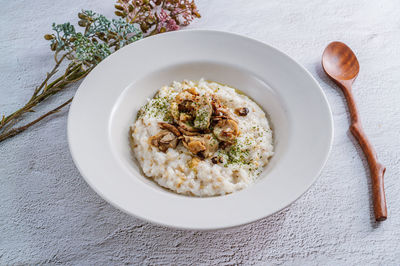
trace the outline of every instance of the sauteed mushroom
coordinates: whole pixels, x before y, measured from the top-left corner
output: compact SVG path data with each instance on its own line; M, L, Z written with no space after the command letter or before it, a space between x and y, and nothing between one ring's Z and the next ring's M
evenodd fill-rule
M240 132L237 124L234 120L230 119L223 119L218 122L214 128L213 132L217 138L221 141L228 142L230 143L233 142Z
M173 125L168 123L162 122L157 123L159 124L160 128L168 130L174 134L176 136L180 136L182 135L180 131Z
M249 109L246 107L241 107L243 108L239 108L235 109L235 113L239 116L245 116L249 113Z
M210 156L216 152L218 148L218 141L210 134L206 134L202 136L193 136L191 137L187 136L183 136L182 142L185 147L192 153L202 158L206 158Z
M160 151L165 152L170 148L176 148L176 147L178 143L178 139L176 135L175 135L171 132L167 130L161 130L159 133L149 138L149 142L152 146L157 147Z

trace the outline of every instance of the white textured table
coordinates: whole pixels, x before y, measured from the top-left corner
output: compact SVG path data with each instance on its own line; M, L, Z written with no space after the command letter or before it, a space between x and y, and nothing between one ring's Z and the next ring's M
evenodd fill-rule
M93 192L81 177L73 163L68 149L66 132L67 109L26 132L0 145L0 264L53 264L57 263L80 264L251 264L371 264L394 265L400 263L400 47L400 3L395 0L378 1L348 0L249 1L231 0L207 1L197 0L203 18L195 22L190 28L213 29L236 32L264 41L286 52L305 66L319 81L328 98L334 115L335 135L332 151L327 164L316 184L298 201L285 210L255 223L233 229L211 232L182 231L156 226L131 217L113 208ZM113 0L93 1L28 0L10 1L2 0L0 20L0 113L8 113L23 103L53 64L47 42L41 38L50 28L51 22L77 21L76 14L82 8L92 9L108 15L113 15ZM332 40L343 40L355 50L361 63L361 72L354 88L366 131L377 150L380 159L387 167L385 179L389 217L387 221L377 225L373 220L370 201L369 174L365 160L348 131L348 117L342 95L321 72L320 59L324 47ZM59 99L49 101L54 106L72 95L77 87L67 89Z

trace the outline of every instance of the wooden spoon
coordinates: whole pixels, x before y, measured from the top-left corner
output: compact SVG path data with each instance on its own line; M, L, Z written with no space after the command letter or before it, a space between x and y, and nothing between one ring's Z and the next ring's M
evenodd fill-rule
M369 166L371 175L372 183L373 200L374 212L376 221L384 221L387 217L387 211L383 179L386 168L377 160L376 153L364 132L363 131L356 105L352 92L352 85L356 78L359 72L359 63L353 51L346 45L340 42L332 42L324 50L322 58L322 65L325 72L342 90L346 99L350 113L351 119L351 123L350 130L359 143L367 159Z

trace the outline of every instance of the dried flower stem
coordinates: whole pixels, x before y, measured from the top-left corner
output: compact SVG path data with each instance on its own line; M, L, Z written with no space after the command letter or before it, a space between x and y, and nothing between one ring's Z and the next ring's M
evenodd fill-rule
M57 112L67 105L71 102L73 98L70 98L70 99L59 106L43 115L29 123L23 126L9 130L7 132L0 134L0 142L8 138L10 138L24 131L30 127L37 123L48 116L49 116Z
M32 97L23 107L12 114L6 117L2 122L0 126L0 142L6 139L14 136L22 132L31 126L37 123L41 120L50 115L53 114L72 101L72 98L66 102L29 123L23 126L16 128L12 128L18 121L21 116L28 112L33 112L32 108L36 106L39 103L63 89L66 85L70 83L75 82L83 78L89 73L91 69L85 71L80 73L79 76L72 80L68 79L75 74L79 69L80 65L73 68L63 75L52 82L52 83L45 87L47 89L42 91L42 93L38 94L39 90L36 89ZM53 75L49 73L47 79ZM39 87L43 88L45 85Z
M58 67L61 62L60 60L55 66L51 72L47 74L47 76L45 80L40 86L36 88L30 100L21 108L15 112L4 118L0 124L0 130L2 130L1 135L8 129L10 129L6 127L13 121L15 121L24 114L28 112L33 112L32 108L50 96L61 90L67 84L82 78L87 75L88 71L82 72L79 77L72 80L68 80L72 75L77 73L81 65L76 66L71 69L67 69L65 73L61 76L56 79L51 83L47 85L48 80L55 74Z
M62 60L60 62L56 64L52 70L47 75L46 79L42 82L42 84L35 89L33 94L32 96L25 106L15 112L11 114L6 117L4 117L0 124L0 131L12 121L18 118L22 115L27 112L29 112L29 107L35 99L35 98L42 88L45 86L47 87L47 83L50 78L57 72L57 68L58 68Z

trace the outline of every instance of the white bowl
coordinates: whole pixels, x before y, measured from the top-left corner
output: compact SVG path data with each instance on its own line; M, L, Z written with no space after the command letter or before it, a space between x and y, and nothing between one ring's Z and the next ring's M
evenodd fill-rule
M243 36L222 32L221 31L181 31L157 35L134 43L118 51L99 64L81 84L71 105L68 122L68 139L73 160L86 181L97 193L114 206L132 215L157 224L186 229L213 229L230 227L248 223L270 215L286 207L308 190L318 176L328 157L333 137L333 125L331 112L324 93L314 78L301 66L288 56L273 47ZM136 116L138 110L160 87L173 81L187 79L198 80L202 77L238 88L254 99L269 115L274 131L275 155L255 184L244 190L225 196L202 198L191 197L175 194L162 188L144 176L132 156L129 145L128 131Z

